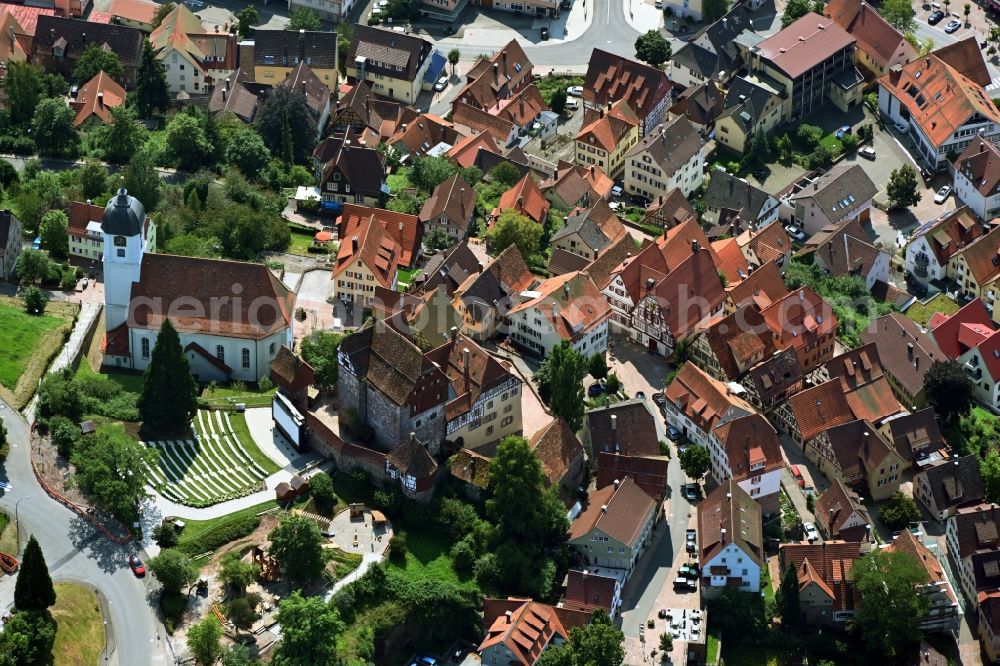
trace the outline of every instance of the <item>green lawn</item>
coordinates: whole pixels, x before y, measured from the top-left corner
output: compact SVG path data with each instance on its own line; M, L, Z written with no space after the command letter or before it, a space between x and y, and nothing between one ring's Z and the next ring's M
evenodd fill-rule
M789 646L762 646L740 645L728 641L723 647L722 654L726 666L783 666L792 662L796 651Z
M14 303L0 302L0 384L13 391L17 386L18 380L25 372L36 351L47 334L59 328L66 321L61 317L47 314L40 316L29 315Z
M221 517L205 520L190 520L184 519L185 527L180 533L178 543L180 545L194 540L199 537L228 523L233 522L243 517L255 515L278 507L276 501L271 500L227 514Z
M235 435L239 439L247 453L255 462L263 468L268 475L272 474L278 471L281 467L262 452L255 442L250 432L246 422L245 415L241 413L230 413L230 424Z
M761 569L761 586L765 593L765 598L768 602L774 599L774 588L770 578L770 574L766 559L764 565Z
M843 152L843 147L841 141L836 138L834 133L831 133L824 136L820 141L820 145L824 146L831 151L835 156Z
M410 579L429 579L445 581L470 590L479 590L473 577L460 575L454 570L449 553L450 543L445 537L431 532L406 532L407 554L403 565L389 559L389 568L401 571Z
M331 556L330 562L327 566L327 569L331 574L334 581L339 581L359 567L363 558L362 554L346 552L338 548L328 550Z
M560 76L546 76L535 82L537 88L546 104L550 104L553 93L559 89L565 89L572 86L582 86L584 83L584 78L578 75L568 76Z
M960 308L959 304L949 298L944 293L940 293L935 296L925 303L915 302L905 311L905 315L925 328L932 317L936 312L941 312L947 315L955 314Z
M105 643L105 637L103 619L95 593L89 589L77 584L57 583L54 586L57 597L56 603L50 610L57 627L53 652L54 666L92 666L98 662Z
M131 374L119 372L95 372L88 363L86 359L81 359L76 372L76 378L82 378L87 377L117 383L123 390L133 393L140 394L142 389L143 377L141 374Z
M399 289L403 291L403 285L409 285L414 275L418 273L420 269L414 268L415 269L398 270L398 277Z
M707 633L706 640L706 664L709 666L714 666L718 658L719 650L719 638L718 631L715 627L710 627Z
M392 193L397 193L404 189L409 189L414 187L408 178L410 169L406 167L401 167L398 171L386 177L386 182Z

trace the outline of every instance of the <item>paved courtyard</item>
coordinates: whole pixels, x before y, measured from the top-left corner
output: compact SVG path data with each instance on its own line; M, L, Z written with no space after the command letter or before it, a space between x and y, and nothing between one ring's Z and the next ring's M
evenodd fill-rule
M360 517L352 519L350 510L344 510L337 514L330 522L328 537L333 544L345 552L362 554L369 553L380 553L386 546L393 533L391 527L387 523L376 527L370 510L366 509Z

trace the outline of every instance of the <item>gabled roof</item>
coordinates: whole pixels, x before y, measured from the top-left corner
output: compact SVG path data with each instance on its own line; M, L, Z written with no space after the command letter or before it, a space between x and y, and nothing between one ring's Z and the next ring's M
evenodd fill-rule
M868 235L863 229L859 218L854 217L841 223L826 226L807 241L805 252L814 252L816 260L822 262L833 277L852 276L860 276L866 278L883 252L869 241Z
M917 473L926 476L935 504L940 510L978 504L985 498L985 486L981 475L977 458L973 454L933 463Z
M903 459L912 462L917 462L928 454L949 447L942 434L937 422L936 416L933 408L928 407L918 411L901 415L886 422L885 426L888 430L888 436L896 451Z
M972 81L983 87L989 86L991 82L991 76L976 38L973 36L962 39L941 47L934 51L934 55Z
M1000 507L995 504L983 502L983 503L958 509L956 513L948 521L954 521L954 532L956 536L958 553L951 553L956 560L961 560L978 552L996 552L1000 546ZM949 549L953 543L949 538Z
M847 400L841 383L837 380L831 380L802 391L789 397L788 404L795 418L803 443L833 427L847 423L855 419Z
M567 584L563 604L568 607L581 609L591 613L600 608L613 614L616 609L612 607L615 599L615 592L619 585L618 580L612 576L607 576L585 570L570 569L567 574Z
M448 396L453 396L446 406L446 416L449 421L457 418L471 410L482 394L508 381L513 375L508 362L498 360L471 339L461 334L457 334L445 343L426 353L425 358L446 374L451 390Z
M213 113L232 113L244 121L249 123L253 121L258 106L261 89L268 87L260 84L255 84L247 72L242 68L238 68L222 83L215 85L210 98L208 109Z
M315 372L311 365L284 345L279 348L277 355L271 362L270 375L277 385L289 391L297 391L307 387L312 384L315 378Z
M449 296L472 275L480 273L485 265L489 262L489 258L485 251L485 244L477 243L472 243L469 239L465 239L446 252L439 252L432 257L413 280L412 284L419 285L420 291L430 291L435 289L442 285Z
M336 279L342 272L354 266L357 261L362 261L382 287L392 288L396 272L401 263L400 258L402 251L398 244L386 232L384 228L371 216L365 216L352 225L349 236L344 236L339 248L335 267L332 272L332 279Z
M602 113L590 123L582 127L575 137L575 141L583 143L589 146L594 146L609 153L613 152L628 135L634 129L640 124L640 120L632 111L626 100L622 99L613 103L606 112Z
M463 447L452 459L450 471L455 478L481 489L486 489L490 482L490 458Z
M119 58L126 69L135 67L138 63L145 34L136 28L119 25L97 23L76 19L45 15L39 15L37 21L35 48L36 54L53 55L53 46L61 40L64 51L64 58L71 61L79 58L89 43L106 44Z
M466 168L474 164L480 150L484 150L500 155L500 150L491 134L489 132L476 134L466 137L455 144L447 155L460 166Z
M14 20L21 30L15 30L15 33L35 37L39 16L55 16L55 8L32 7L8 3L0 3L0 23L3 23L2 16L5 13Z
M905 410L896 399L886 377L881 376L868 383L847 392L845 396L853 414L856 418L868 420L874 423L880 424L886 419L892 416L903 413Z
M409 122L399 126L396 132L387 142L391 145L398 145L412 156L423 156L440 144L451 146L464 137L456 130L451 123L435 115L427 113L419 116Z
M628 234L628 232L620 220L603 199L598 199L595 203L586 208L576 208L568 215L564 225L551 236L550 242L554 244L561 239L575 234L579 236L586 247L594 252L595 256L612 244Z
M712 559L730 543L734 544L758 566L764 566L765 559L763 538L761 506L733 479L727 479L704 499L698 506L698 523L699 563L702 568L706 567Z
M873 524L868 510L862 503L858 494L847 488L840 479L835 477L830 486L816 501L815 516L817 521L824 526L826 534L832 538L848 541L858 541L867 540L868 532L868 526ZM852 515L857 515L863 523L859 526L845 527L846 522L850 519Z
M774 303L762 312L766 322L776 339L776 346L797 348L817 341L820 337L835 332L838 322L831 306L810 288L803 286Z
M1000 225L985 235L977 239L965 247L959 250L956 254L964 259L977 284L982 287L995 280L1000 274Z
M544 101L536 86L532 84L525 87L509 99L498 102L496 109L491 109L498 117L509 121L521 129L527 127L544 111L548 111L549 107Z
M775 350L770 334L758 309L752 306L744 305L731 314L712 323L704 331L705 340L717 359L723 372L730 381L735 381L750 367L755 364L754 357L759 361L772 355Z
M277 85L288 89L303 93L308 107L315 117L320 117L330 102L331 91L329 87L317 76L313 70L304 60L288 73L283 81Z
M720 117L730 117L739 124L745 133L751 133L755 127L766 119L765 109L770 102L778 97L783 89L783 85L760 73L734 77L727 85L727 91Z
M993 330L992 318L981 299L974 299L950 316L936 314L929 323L930 332L945 357L954 360L971 348L977 346L985 339L992 336Z
M753 387L763 405L769 405L777 398L785 397L789 391L795 390L802 385L805 374L794 350L789 349L775 353L750 369L744 376L741 381L744 386Z
M676 339L686 338L693 332L696 326L720 307L725 299L725 292L720 279L717 264L710 250L703 247L689 255L654 286L651 296L658 306L665 326Z
M676 51L671 60L697 72L706 79L715 78L723 72L732 72L744 66L735 40L744 33L759 39L759 33L755 32L754 25L769 25L769 19L775 15L775 7L773 2L762 2L754 8L748 3L736 3L722 18L703 28L693 36ZM758 22L762 18L766 23ZM706 41L708 46L702 46Z
M558 486L576 461L583 459L584 453L583 446L573 431L563 419L556 417L530 437L529 443L536 454L550 486Z
M512 308L509 314L513 314L527 310L535 310L544 319L550 322L556 333L564 340L575 340L586 334L595 326L609 317L611 313L610 305L594 284L588 274L583 272L574 272L544 280L532 290L536 295Z
M353 64L359 56L367 59L366 68L370 71L376 72L392 78L413 82L416 78L421 64L432 52L432 44L418 36L362 24L356 24L350 45L346 54L346 62ZM336 43L336 33L321 33L332 36L334 46ZM403 67L400 72L396 67Z
M762 210L769 201L773 204L775 200L773 196L746 181L721 170L717 169L712 172L702 200L705 206L711 209L722 209L743 210L749 221L757 221L761 215Z
M875 320L860 335L861 344L874 343L883 369L911 395L916 395L923 389L923 376L934 361L944 360L945 356L931 336L921 330L913 320L899 313L891 313Z
M626 100L631 108L639 119L645 120L664 97L670 94L671 82L664 71L595 47L591 53L583 87L583 97L585 105L594 105L606 107L621 99Z
M436 187L430 197L425 201L418 217L421 222L427 222L436 219L442 215L447 216L451 223L464 232L468 230L469 224L475 215L477 195L475 189L456 173Z
M891 70L879 79L879 84L888 90L910 114L910 122L918 125L923 133L936 147L950 140L960 128L978 114L986 122L1000 123L1000 114L980 85L962 74L932 52L924 57L919 58L897 70Z
M687 117L691 122L702 126L710 124L722 113L725 97L722 91L714 80L709 80L684 92L670 109L670 113Z
M823 62L837 52L854 44L856 39L829 18L809 12L776 34L760 42L757 46L760 57L768 60L791 79L795 79Z
M110 119L110 109L121 105L125 103L126 94L124 88L111 78L107 73L102 70L80 88L73 104L76 111L76 116L73 123L74 127L79 127L93 116L103 123L108 123Z
M725 384L711 377L691 362L687 361L678 372L673 380L665 389L666 398L691 421L704 432L710 432L725 419L746 415L754 412L753 408L741 398L731 393Z
M410 433L398 446L386 455L386 461L403 475L420 479L431 478L436 472L438 467L437 463L424 446L416 437L415 433Z
M882 68L887 68L896 54L901 52L906 62L917 56L916 49L871 6L862 0L832 0L823 10L823 15L831 18L841 27L848 31L857 41L857 46Z
M566 642L569 637L554 609L550 606L529 600L525 600L522 605L508 614L499 614L496 618L486 629L486 635L478 650L480 653L497 645L503 645L513 656L513 662L521 664L534 664L544 649L557 637Z
M977 134L954 163L956 171L966 178L977 191L985 197L989 197L1000 192L1000 148Z
M589 260L582 256L562 249L557 247L552 247L548 266L548 270L551 276L557 276L572 272L585 270L589 264Z
M697 213L680 189L675 187L665 197L661 194L654 199L646 210L645 222L667 227L672 227L691 218L697 217Z
M322 189L326 190L326 185L338 172L351 188L352 194L356 193L371 197L380 196L385 176L385 158L378 150L360 143L352 131L348 131L340 135L327 137L314 148L313 157L323 165L319 183Z
M749 274L749 265L736 239L732 238L711 241L710 245L717 258L717 267L724 276L729 284L735 284L747 278Z
M846 392L874 381L883 375L882 368L875 343L869 343L859 347L847 350L836 356L825 364L830 379L839 378Z
M500 145L506 145L516 126L508 119L462 102L457 101L453 104L452 121L455 125L467 127L475 133L483 133L488 134Z
M259 66L273 66L282 61L283 56L296 55L303 59L308 59L313 69L332 69L336 67L337 33L324 31L298 31L263 29L255 29L254 36L253 63ZM366 26L361 26L364 31L372 30ZM356 31L353 35L357 38L360 31ZM339 57L344 58L346 54L341 53ZM347 61L353 63L353 57Z
M749 274L747 278L731 286L727 287L728 297L735 307L751 303L761 310L773 304L779 302L789 294L775 261L771 260Z
M889 454L894 453L894 449L881 435L875 426L868 420L856 419L826 430L833 462L841 471L842 476L848 480L855 479L865 470L876 469Z
M964 205L956 209L943 214L936 219L923 223L912 232L908 243L912 243L920 237L926 237L927 242L939 265L944 266L953 255L959 250L983 235L983 227L971 209Z
M168 315L178 332L211 334L259 340L291 326L294 294L262 264L151 253L145 253L142 259L140 281L132 284L128 318L129 326L149 330L157 330ZM183 309L183 314L175 314L169 305L182 295L188 304L199 305ZM232 299L231 288L235 284L242 285L241 299Z
M472 274L454 291L454 296L465 304L468 316L475 321L482 321L484 314L482 308L498 308L498 315L505 315L512 299L516 302L516 296L536 284L537 280L530 272L516 245L512 245L502 252L478 274Z
M657 500L662 500L666 495L668 484L668 476L669 460L663 457L650 457L627 455L608 452L599 452L597 456L597 469L596 488L603 488L609 485L613 485L615 481L629 477L651 497Z
M643 139L626 155L627 160L647 154L658 167L662 169L666 176L672 175L701 151L704 145L704 140L695 125L685 117L679 116L652 128Z
M108 12L114 17L119 17L142 23L152 25L157 11L160 5L157 3L144 0L112 0Z
M628 546L634 546L647 522L657 509L657 503L628 476L616 483L597 490L591 493L587 507L571 524L569 532L569 539L574 540L584 536L595 530L599 530L610 537Z
M628 234L609 247L590 263L586 270L590 275L599 289L603 289L607 286L622 263L629 260L631 256L639 253L640 249L631 235Z
M655 425L655 419L644 400L634 399L591 409L586 412L586 426L589 430L589 439L595 456L600 452L619 453L632 456L656 457L661 455Z
M462 99L482 109L490 109L525 82L532 72L532 64L517 40L512 40L503 47L495 51L489 59L479 60L466 75L468 83L458 94L457 99Z
M752 413L726 422L716 427L714 431L724 450L733 479L738 482L774 470L781 469L784 465L777 433L774 428L764 417L757 413Z
M497 208L500 212L511 209L515 210L540 224L546 223L550 205L530 175L526 175L502 195Z
M818 585L833 600L832 611L853 611L860 603L860 595L853 585L852 569L855 562L861 557L860 543L833 540L817 544L801 543L783 544L779 545L779 557L782 570L786 566L794 566L798 572L800 591L812 584Z
M405 267L412 266L420 252L422 229L417 216L385 209L368 207L352 204L343 204L341 215L338 225L340 230L339 237L343 240L350 239L369 218L382 227L389 238L399 246L398 266ZM345 243L341 243L341 254Z
M842 162L823 174L813 179L811 183L795 194L791 195L791 200L812 199L828 219L835 220L843 218L846 211L860 208L864 203L873 199L878 192L878 188L860 165ZM861 236L856 230L855 235Z

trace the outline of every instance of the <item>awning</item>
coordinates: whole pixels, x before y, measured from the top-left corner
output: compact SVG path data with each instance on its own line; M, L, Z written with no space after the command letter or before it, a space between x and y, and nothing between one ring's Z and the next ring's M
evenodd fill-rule
M423 79L425 83L432 84L436 82L447 63L446 57L436 50L431 53L431 61Z
M372 513L373 524L376 525L385 524L387 521L385 515L381 512L377 510L373 510Z

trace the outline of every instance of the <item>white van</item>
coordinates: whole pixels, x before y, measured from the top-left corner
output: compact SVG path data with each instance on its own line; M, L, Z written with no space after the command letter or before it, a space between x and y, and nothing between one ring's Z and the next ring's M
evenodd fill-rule
M574 111L580 108L579 101L574 98L567 99L565 104L565 108Z

